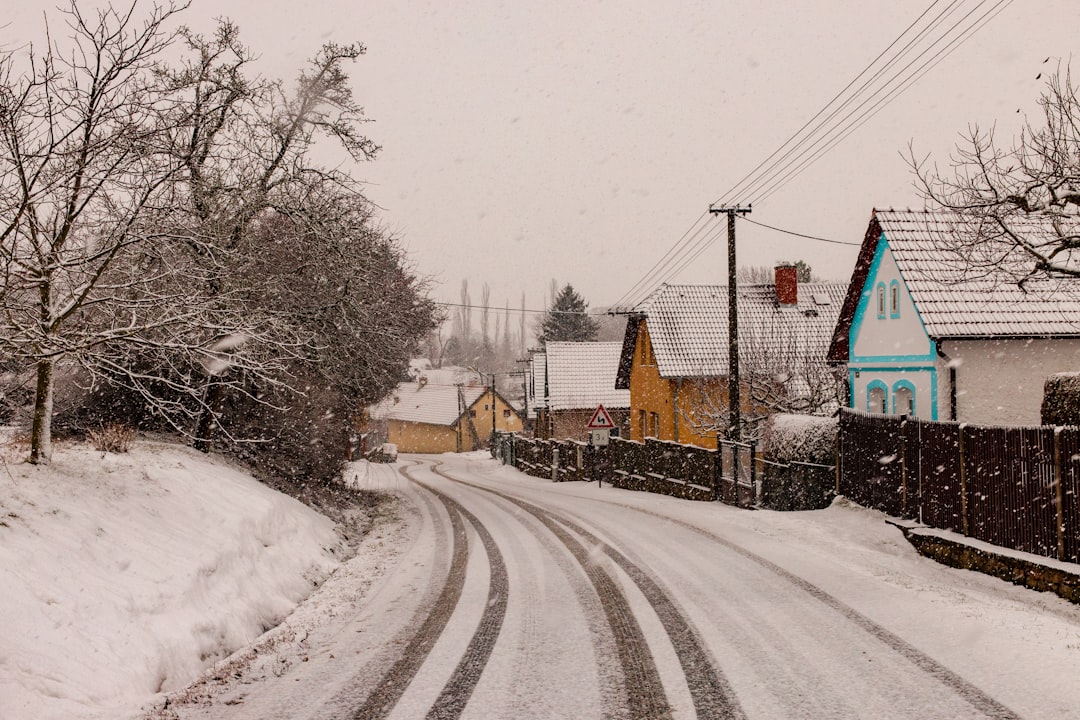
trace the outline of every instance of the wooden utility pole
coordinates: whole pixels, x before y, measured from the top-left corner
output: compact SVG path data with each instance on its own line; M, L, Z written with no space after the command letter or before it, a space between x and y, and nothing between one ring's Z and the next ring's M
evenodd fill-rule
M733 206L709 207L709 212L715 214L727 213L728 247L728 294L729 316L729 408L728 439L737 442L741 440L741 413L740 390L736 274L737 276L735 220L736 214L747 214L751 212L751 206L743 207L737 205Z

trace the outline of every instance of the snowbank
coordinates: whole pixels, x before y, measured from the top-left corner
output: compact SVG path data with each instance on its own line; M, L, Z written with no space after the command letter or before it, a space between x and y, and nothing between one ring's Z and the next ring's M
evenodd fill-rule
M58 446L51 467L7 463L0 467L0 614L0 718L131 718L155 694L183 687L211 663L255 639L291 611L337 564L338 541L331 521L219 460L179 446L141 442L127 455L103 455L86 446Z

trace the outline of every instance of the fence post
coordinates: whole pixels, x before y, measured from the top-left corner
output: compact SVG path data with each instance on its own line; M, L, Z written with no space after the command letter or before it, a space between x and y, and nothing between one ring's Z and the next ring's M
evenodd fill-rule
M959 445L960 471L960 476L961 524L962 532L965 536L969 536L970 532L969 523L968 502L964 432L967 424L961 423L958 429Z
M762 490L757 476L756 455L756 440L751 440L749 448L750 480L755 504L760 506L762 498Z
M717 433L717 440L716 453L714 457L713 472L713 495L712 500L716 501L721 499L721 494L720 487L722 472L722 446L719 433Z
M835 492L837 496L841 495L841 480L843 460L843 435L844 431L843 410L841 411L838 421L838 430L835 444L836 454L835 483Z
M552 482L558 482L559 462L559 448L552 446L552 453L551 476Z
M1054 475L1058 549L1058 559L1065 562L1065 533L1064 508L1063 504L1064 500L1063 486L1064 478L1061 455L1060 436L1063 428L1055 425L1053 446L1054 458Z
M907 448L907 428L908 422L906 414L901 421L900 428L900 452L901 474L901 490L902 494L901 517L908 518L908 487L906 450Z

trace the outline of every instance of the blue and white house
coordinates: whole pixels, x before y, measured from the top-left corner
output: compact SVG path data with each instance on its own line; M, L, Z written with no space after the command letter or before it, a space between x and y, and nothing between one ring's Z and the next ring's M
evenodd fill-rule
M1044 382L1053 373L1080 370L1080 280L1073 278L1033 278L1021 288L1001 264L980 264L977 272L949 240L966 229L957 216L948 213L878 210L872 216L830 346L829 361L846 367L849 406L862 411L996 425L1038 425Z

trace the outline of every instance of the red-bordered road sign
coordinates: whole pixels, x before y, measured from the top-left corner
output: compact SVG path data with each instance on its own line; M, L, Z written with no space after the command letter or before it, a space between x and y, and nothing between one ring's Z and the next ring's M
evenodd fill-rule
M616 426L611 417L602 404L597 407L597 408L587 426L587 429L614 429Z

